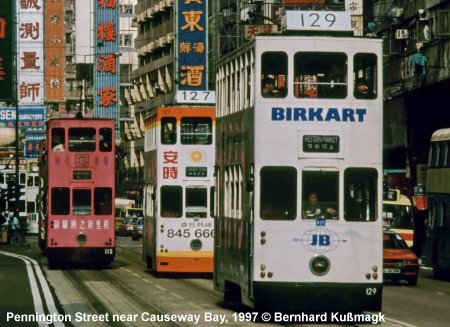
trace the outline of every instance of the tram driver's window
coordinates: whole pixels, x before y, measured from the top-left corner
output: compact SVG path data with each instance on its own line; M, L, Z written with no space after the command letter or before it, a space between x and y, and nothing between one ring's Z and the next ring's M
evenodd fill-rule
M297 215L297 170L292 167L285 167L275 166L277 167L266 166L261 169L260 176L261 183L260 188L261 197L260 200L260 215L263 220L294 220Z
M177 133L176 128L176 118L172 117L163 117L165 118L161 118L161 143L164 144L175 144L176 142Z
M53 215L68 215L70 211L69 209L70 207L70 192L69 188L63 187L56 187L51 189L51 211Z
M74 152L91 152L95 151L96 147L96 132L95 128L69 128L69 151Z
M72 200L73 212L74 215L90 215L91 213L91 190L89 189L74 189L73 192Z
M343 99L347 97L347 57L345 53L331 52L299 52L294 55L294 95L298 98Z
M207 202L207 188L202 186L192 186L190 187L186 187L185 203L186 207L186 218L206 218L208 213Z
M102 152L111 152L112 150L112 129L110 128L100 128L99 131L99 150Z
M51 133L52 139L52 143L51 149L56 152L60 152L65 150L65 130L62 128L53 128Z
M161 217L170 218L177 218L181 217L183 212L182 207L182 186L161 186L161 201L160 210Z
M287 92L287 72L288 58L286 53L282 52L263 52L261 59L261 95L266 98L282 98L286 96Z
M108 215L112 214L112 189L110 188L95 188L94 191L94 214L99 215Z
M377 185L378 175L376 170L372 168L347 168L344 173L344 218L348 221L357 221L366 222L375 221L377 218Z
M319 218L332 219L338 219L339 215L338 211L339 207L339 172L334 170L305 170L302 174L302 215L303 219L315 219Z
M377 59L376 55L372 54L364 53L359 53L354 56L354 97L357 99L375 99L377 96Z

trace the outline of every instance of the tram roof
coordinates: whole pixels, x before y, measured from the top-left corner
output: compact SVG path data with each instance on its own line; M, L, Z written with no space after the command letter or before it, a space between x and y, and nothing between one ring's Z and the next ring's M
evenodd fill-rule
M443 141L450 140L450 128L446 128L442 129L439 129L437 130L432 134L431 141Z

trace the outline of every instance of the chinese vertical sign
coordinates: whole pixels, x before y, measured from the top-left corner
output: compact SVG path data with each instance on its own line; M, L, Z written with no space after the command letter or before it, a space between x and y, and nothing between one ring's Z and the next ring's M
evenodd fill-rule
M2 1L0 8L0 100L11 100L13 92L13 64L12 66L14 49L13 36L13 5L12 1Z
M65 40L64 19L65 15L64 8L64 1L60 0L54 1L46 1L45 8L45 86L46 100L51 102L64 103L65 66Z
M162 155L162 174L163 179L174 179L174 180L178 179L178 152L174 151L164 151Z
M177 21L177 35L178 33L177 48L178 59L177 66L178 72L177 80L179 81L178 86L178 90L207 90L207 0L181 0L177 2L178 6Z
M43 42L44 38L43 19L43 0L28 0L30 1L17 0L16 4L18 13L17 14L17 79L18 83L17 88L19 105L30 105L43 104L44 100L44 59Z
M115 0L95 0L95 39L94 37L96 48L95 54L94 77L94 96L95 116L105 118L115 118L118 122L119 114L119 62L118 49L119 30L118 11L119 1Z

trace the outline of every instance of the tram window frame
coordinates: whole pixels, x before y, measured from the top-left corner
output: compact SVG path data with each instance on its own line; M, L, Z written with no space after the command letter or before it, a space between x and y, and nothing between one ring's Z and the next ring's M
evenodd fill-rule
M279 51L267 51L261 54L261 96L265 98L283 98L287 96L288 74L288 56L285 52ZM265 91L265 85L270 82L273 83L273 88Z
M177 121L175 117L162 117L161 120L161 144L171 145L176 144L177 140Z
M354 86L354 90L353 94L356 99L377 99L377 88L378 84L377 78L378 74L377 69L377 56L372 53L356 53L353 58L353 66L354 70L353 74Z
M260 218L264 220L275 220L279 221L290 220L295 220L297 216L298 173L296 167L286 166L263 166L260 171L260 205L259 209L260 213Z
M302 171L302 208L301 212L304 213L301 218L306 219L322 218L338 220L339 216L339 205L340 199L339 194L339 170L331 168L327 168L325 169L306 169ZM314 193L318 196L318 205L324 212L319 212L320 216L316 217L317 213L314 213L314 217L309 216L306 209L309 203L309 196ZM335 213L331 213L326 209L331 209L335 211Z
M342 52L312 52L302 51L294 54L294 96L297 98L332 99L345 99L348 95L348 58L346 53Z
M375 168L355 167L350 167L345 169L344 174L344 218L346 221L369 222L373 222L378 220L378 207L377 209L378 194L377 190L378 186L378 173ZM367 209L369 210L369 216L367 216ZM368 209L367 204L369 205Z
M72 211L73 215L83 215L81 216L91 215L92 211L92 191L91 189L79 188L74 188L72 191Z
M439 146L439 156L437 164L438 167L445 167L446 165L448 154L448 149L447 142L441 141L442 142L438 142Z
M186 186L185 191L185 206L186 218L208 218L208 190L206 186ZM200 211L199 208L204 208L204 211Z
M53 187L51 190L51 213L54 215L68 215L70 212L70 189L67 187Z
M212 117L183 117L180 121L180 140L181 144L186 145L212 145ZM200 126L204 124L205 126ZM206 127L206 131L204 128Z
M112 213L112 188L108 187L98 187L94 188L94 214L97 215L111 215Z
M96 132L95 128L91 127L73 127L68 129L68 144L70 152L94 152L96 149Z
M160 187L160 216L163 218L181 218L183 214L183 189L181 186L169 185L165 185Z
M99 131L99 141L98 143L100 152L111 152L112 150L112 129L110 128L100 128Z

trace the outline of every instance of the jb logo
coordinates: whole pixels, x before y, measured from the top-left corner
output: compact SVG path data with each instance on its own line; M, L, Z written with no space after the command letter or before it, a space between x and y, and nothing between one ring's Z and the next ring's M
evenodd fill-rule
M330 246L331 244L331 239L330 235L322 234L312 234L312 244L311 242L310 246Z

